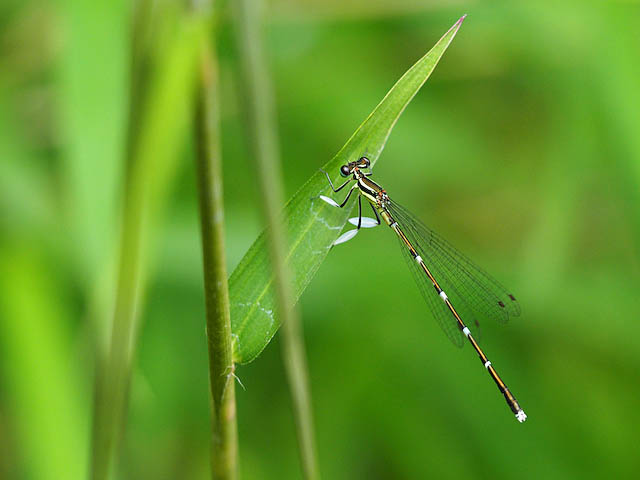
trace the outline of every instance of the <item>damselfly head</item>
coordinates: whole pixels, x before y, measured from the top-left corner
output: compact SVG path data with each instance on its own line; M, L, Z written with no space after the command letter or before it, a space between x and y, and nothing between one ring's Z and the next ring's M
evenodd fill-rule
M351 162L340 167L340 172L341 176L346 177L353 173L353 170L356 168L362 169L370 167L370 160L366 157L360 157L357 161Z

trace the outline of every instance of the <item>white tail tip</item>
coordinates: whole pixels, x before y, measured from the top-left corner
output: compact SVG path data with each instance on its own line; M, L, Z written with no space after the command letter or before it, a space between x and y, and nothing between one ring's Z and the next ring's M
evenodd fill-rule
M375 227L379 225L377 221L374 219L367 217L362 217L361 220L361 227L366 228L371 228ZM355 217L348 220L352 225L357 226L359 218Z
M333 244L333 245L337 245L345 242L351 239L357 234L358 230L354 229L355 230L350 230L342 234Z
M527 418L527 416L523 410L519 410L515 415L516 419L521 423L525 421Z

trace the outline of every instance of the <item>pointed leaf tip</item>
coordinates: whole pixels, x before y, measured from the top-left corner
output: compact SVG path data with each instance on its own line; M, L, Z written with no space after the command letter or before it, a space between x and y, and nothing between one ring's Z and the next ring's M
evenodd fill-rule
M450 42L457 33L466 17L467 17L467 14L465 14L459 18L449 29L443 36L440 40L441 41L448 37Z

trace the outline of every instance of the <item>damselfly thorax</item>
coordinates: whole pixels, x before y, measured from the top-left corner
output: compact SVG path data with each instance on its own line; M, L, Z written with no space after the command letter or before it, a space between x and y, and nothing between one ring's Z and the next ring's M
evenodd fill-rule
M365 197L376 211L384 220L387 225L392 225L395 221L387 209L390 200L388 195L382 187L374 181L370 179L366 173L356 166L352 171L353 179L357 182L356 184L360 194Z

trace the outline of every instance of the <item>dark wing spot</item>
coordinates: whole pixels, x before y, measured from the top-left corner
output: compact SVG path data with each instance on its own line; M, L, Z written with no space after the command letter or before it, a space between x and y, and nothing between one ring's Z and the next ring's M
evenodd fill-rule
M504 308L505 306L503 302L501 301L499 301L498 304L501 308Z
M514 301L516 300L514 296L511 294L508 295L511 300Z

